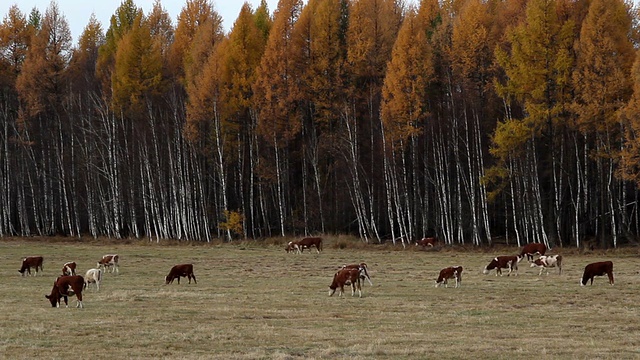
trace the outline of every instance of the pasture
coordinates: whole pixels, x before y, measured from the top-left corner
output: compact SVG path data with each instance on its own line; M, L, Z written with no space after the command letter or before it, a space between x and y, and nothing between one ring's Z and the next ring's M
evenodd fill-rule
M374 245L339 248L326 238L322 254L308 251L301 255L284 252L284 246L249 242L225 244L159 244L142 242L82 241L52 242L47 239L0 239L0 315L2 327L0 358L15 359L39 358L62 359L79 352L81 358L272 359L503 359L547 357L557 359L613 359L640 358L640 261L637 248L580 254L575 250L555 248L549 254L564 254L563 275L554 267L548 276L541 275L524 260L520 263L518 276L482 275L482 268L495 256L517 254L518 248L417 251L417 249ZM98 293L93 286L84 293L84 309L75 309L76 298L69 298L70 308L52 308L44 295L50 293L53 281L66 261L77 261L79 276L95 266L98 259L109 252L120 254L120 275L106 273ZM339 265L366 261L374 286L363 284L363 298L351 297L350 287L342 298L328 296L328 286ZM593 286L579 287L579 279L586 263L608 259L614 262L615 286L609 286L606 277L596 277ZM461 288L434 288L439 269L452 265L463 265ZM193 262L197 285L182 279L180 284L164 285L164 279L172 265ZM23 256L44 255L44 276L22 278L18 272Z

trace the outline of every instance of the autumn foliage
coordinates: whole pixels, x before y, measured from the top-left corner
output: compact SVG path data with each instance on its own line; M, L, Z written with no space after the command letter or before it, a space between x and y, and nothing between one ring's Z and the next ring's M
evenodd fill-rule
M91 17L74 45L65 17L54 2L42 12L22 13L17 5L10 7L0 27L0 235L49 235L169 238L192 240L254 238L330 232L358 234L365 242L408 242L435 233L446 244L540 241L552 245L580 246L591 237L604 247L634 242L640 228L636 209L640 176L640 82L638 54L638 11L622 0L474 0L405 2L393 0L280 0L274 10L263 1L256 9L246 2L226 30L213 0L187 0L177 18L172 20L159 0L147 14L132 0L123 0L106 25Z

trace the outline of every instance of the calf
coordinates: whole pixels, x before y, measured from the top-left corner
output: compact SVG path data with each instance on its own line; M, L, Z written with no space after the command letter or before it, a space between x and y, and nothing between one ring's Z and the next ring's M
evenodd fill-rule
M181 265L176 265L172 267L169 273L165 278L166 284L172 283L174 279L177 279L178 285L180 282L180 277L187 277L189 281L189 285L191 282L191 278L197 284L196 278L193 272L193 264L179 264Z
M448 267L441 270L438 277L436 281L436 288L443 284L448 288L448 279L455 278L456 283L454 288L458 288L461 282L461 274L463 270L463 266L451 266L453 267Z
M539 277L546 268L547 276L549 273L548 268L558 267L560 275L562 272L562 255L556 255L546 256L544 255L539 258L535 260L531 263L530 267L540 267Z
M598 262L589 264L585 267L583 275L580 284L582 286L586 285L590 281L593 285L593 280L595 276L599 276L608 275L610 285L614 285L613 264L611 261L606 261L602 262Z
M351 285L352 289L352 295L353 297L357 288L360 298L362 295L360 280L360 269L342 269L337 272L334 275L332 282L330 286L329 296L333 295L338 287L340 288L339 296L342 296L344 292L344 285Z
M524 256L526 255L528 261L532 262L534 254L545 255L547 248L545 244L541 243L529 243L524 246L520 254L520 256Z
M360 278L363 283L365 279L369 282L372 287L373 285L370 276L369 276L367 267L366 263L361 263L359 264L354 264L344 265L343 264L342 269L358 269L360 272Z
M300 240L289 242L285 250L288 252L296 250L296 253L302 253L306 249L310 249L313 247L315 247L318 254L322 251L322 238L318 237L308 237Z
M68 297L76 295L78 308L83 308L82 297L82 292L84 285L84 280L82 276L75 275L73 276L59 276L54 282L52 290L50 295L44 295L50 302L53 307L60 307L60 299L64 299L66 307L68 307Z
M31 257L26 257L22 260L22 264L20 270L17 270L24 276L31 273L31 267L35 268L34 276L36 276L39 270L42 271L43 269L43 256L33 256Z
M62 268L62 275L76 275L76 263L74 262L68 262L64 264Z
M119 255L117 254L107 254L109 255L105 255L98 261L97 266L98 269L104 269L104 272L106 272L107 268L111 267L111 273L115 272L119 274Z
M420 246L423 248L429 247L433 247L437 244L438 240L436 237L426 237L416 242L416 246Z
M517 256L499 256L495 258L484 268L483 272L485 275L489 274L490 270L496 269L496 276L498 275L502 276L502 269L509 269L507 276L509 276L513 270L517 277L518 263L524 257L519 255Z
M100 282L102 281L102 271L101 269L97 269L93 268L95 269L90 269L86 272L85 277L85 281L84 288L86 289L90 283L95 283L96 285L96 291L99 291Z

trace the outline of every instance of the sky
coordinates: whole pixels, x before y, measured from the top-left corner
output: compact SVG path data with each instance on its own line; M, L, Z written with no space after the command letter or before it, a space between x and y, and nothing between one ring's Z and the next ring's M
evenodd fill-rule
M73 39L73 44L77 44L78 39L87 24L92 13L94 13L97 19L101 23L105 34L109 27L110 19L123 0L57 0L58 7L68 22ZM261 0L213 0L214 9L222 16L225 33L230 30L238 16L242 5L247 1L255 10L259 5ZM7 14L10 7L16 4L27 18L32 8L36 7L44 15L52 0L0 0L0 13L3 20ZM185 4L187 0L161 0L162 5L171 17L174 26L176 25L177 17ZM147 15L153 7L154 0L134 0L135 5L141 8ZM267 0L268 8L271 15L276 8L278 0Z

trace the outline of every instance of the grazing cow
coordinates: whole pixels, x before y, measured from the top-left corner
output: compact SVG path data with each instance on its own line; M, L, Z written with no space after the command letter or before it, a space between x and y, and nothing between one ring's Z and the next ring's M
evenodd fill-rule
M315 247L318 254L322 251L322 237L308 237L300 240L289 242L285 250L288 252L296 250L296 253L300 254L306 249L310 249L313 247Z
M68 262L64 264L62 270L62 275L76 275L76 263L74 262Z
M441 270L438 277L436 281L436 288L443 284L448 288L448 279L455 278L456 283L454 288L458 288L461 282L461 274L463 270L463 266L451 266L453 267L448 267Z
M532 262L531 263L530 267L540 267L539 277L546 268L547 276L549 273L548 268L557 267L559 268L559 274L563 273L562 272L562 255L553 255L547 256L543 255L537 259Z
M517 255L519 256L499 256L495 258L484 268L483 272L485 275L489 274L490 270L496 269L496 276L502 276L502 269L509 269L507 276L509 276L513 270L515 272L515 276L517 276L518 262L522 260L523 256Z
M533 259L534 254L545 255L547 248L545 244L541 243L530 243L525 245L524 246L520 254L521 257L526 255L528 261L531 262Z
M109 255L105 255L99 260L97 264L97 268L102 269L103 269L105 273L110 266L111 268L111 273L115 272L119 274L119 255L117 254L107 254Z
M416 242L416 246L420 246L423 248L429 247L433 247L437 244L438 240L436 237L426 237Z
M352 295L353 297L357 288L360 298L362 295L360 280L360 269L340 269L334 276L332 282L330 286L329 296L333 295L338 287L340 288L339 296L342 296L344 292L344 285L351 285L352 289Z
M84 288L86 289L90 283L95 283L96 285L96 291L99 291L100 282L102 281L102 271L101 269L97 269L93 268L95 269L90 269L86 272L85 277L85 281Z
M52 290L50 295L44 295L50 302L53 307L60 307L60 299L64 299L66 307L68 307L68 297L76 295L77 301L77 306L75 307L83 308L82 297L82 293L85 281L82 276L75 275L73 276L59 276L54 282Z
M17 270L24 276L31 273L31 267L35 268L34 276L36 276L39 270L42 271L43 269L43 256L33 256L31 257L26 257L22 260L22 264L20 270Z
M360 278L363 283L365 279L369 282L372 287L373 285L370 276L368 272L367 264L363 262L364 263L356 264L343 265L341 269L358 269L360 272Z
M181 265L176 265L172 267L169 273L165 278L166 284L172 283L174 279L177 279L178 285L180 282L180 277L187 277L189 281L189 285L191 282L191 278L197 284L196 278L193 272L193 264L179 264Z
M586 285L590 281L593 285L593 280L595 276L602 276L606 274L608 275L610 285L614 285L613 264L611 261L605 261L603 262L598 262L589 264L585 267L583 275L580 284L582 286Z

